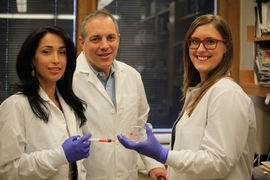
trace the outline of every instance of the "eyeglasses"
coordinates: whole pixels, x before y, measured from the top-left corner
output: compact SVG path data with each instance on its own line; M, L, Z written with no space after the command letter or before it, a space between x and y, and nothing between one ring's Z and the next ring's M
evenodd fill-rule
M203 43L204 48L207 50L214 50L217 46L218 42L222 42L224 43L228 41L224 40L210 39L200 40L196 38L191 38L186 40L187 44L190 49L198 49L201 43Z

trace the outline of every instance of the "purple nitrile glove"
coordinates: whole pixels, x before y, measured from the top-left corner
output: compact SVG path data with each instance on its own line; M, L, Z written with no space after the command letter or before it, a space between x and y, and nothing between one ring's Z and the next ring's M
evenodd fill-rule
M88 139L93 135L91 134L87 134L81 137L79 135L68 138L62 145L65 155L69 163L70 162L74 162L80 160L89 156L90 154L90 146L91 142Z
M164 164L166 162L169 150L163 147L158 141L154 135L152 131L149 127L148 124L145 124L147 136L147 138L145 141L139 142L133 142L131 141L123 135L117 135L117 137L119 141L125 148L132 149L136 151L140 154L150 157Z

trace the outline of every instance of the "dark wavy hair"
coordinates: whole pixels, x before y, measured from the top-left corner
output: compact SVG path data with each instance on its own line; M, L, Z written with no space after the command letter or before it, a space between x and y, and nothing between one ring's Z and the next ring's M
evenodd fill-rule
M36 77L31 75L32 67L32 59L34 58L36 50L42 38L48 33L56 34L62 38L64 42L66 47L67 59L66 68L63 77L57 81L56 85L59 92L67 104L74 110L75 114L80 120L80 128L86 122L86 118L84 112L87 106L85 102L77 97L73 91L72 86L72 82L73 76L76 66L76 52L74 44L68 33L61 28L57 26L42 26L33 31L26 39L23 44L17 57L16 66L16 71L19 78L19 82L12 85L13 92L20 93L24 94L27 98L30 104L31 108L35 115L47 123L48 122L49 112L46 101L40 97L38 93L40 88L40 84Z

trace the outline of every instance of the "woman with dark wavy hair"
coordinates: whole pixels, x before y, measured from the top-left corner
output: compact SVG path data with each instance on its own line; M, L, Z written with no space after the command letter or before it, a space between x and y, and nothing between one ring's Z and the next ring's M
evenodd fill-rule
M81 160L89 156L91 133L81 137L82 133L81 128L86 122L86 118L84 114L86 103L77 97L72 90L72 81L73 75L76 65L76 51L72 40L66 31L59 27L55 26L43 26L33 31L25 40L17 57L16 68L17 74L19 78L19 82L11 86L15 93L4 101L0 106L0 180L46 179L55 180L67 179L74 180L84 180L86 173Z

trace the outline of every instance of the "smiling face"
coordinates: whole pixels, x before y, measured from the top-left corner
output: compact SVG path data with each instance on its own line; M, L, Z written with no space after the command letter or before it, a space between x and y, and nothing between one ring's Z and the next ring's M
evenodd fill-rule
M55 86L57 81L62 77L65 71L67 60L65 43L61 37L55 34L49 33L47 33L40 41L39 45L36 50L34 58L32 62L35 69L36 76L41 86L41 87L45 88L46 87Z
M110 68L114 59L115 59L119 45L120 39L120 35L117 33L115 25L112 19L108 16L97 16L97 17L93 19L88 21L85 28L87 29L86 32L87 32L84 39L83 40L81 36L80 38L80 42L81 46L85 53L86 58L87 60L90 64L96 71L103 72L105 73L106 77L108 76L110 72Z
M199 72L201 80L203 82L206 78L208 73L214 69L221 61L223 57L223 54L227 53L226 52L226 45L222 42L218 41L217 44L216 48L213 50L206 50L202 42L199 46L198 49L189 49L189 55L192 62L195 67ZM222 40L222 36L221 35L212 23L209 24L205 24L197 27L193 33L190 37L191 38L195 38L201 40L209 39L213 39Z

